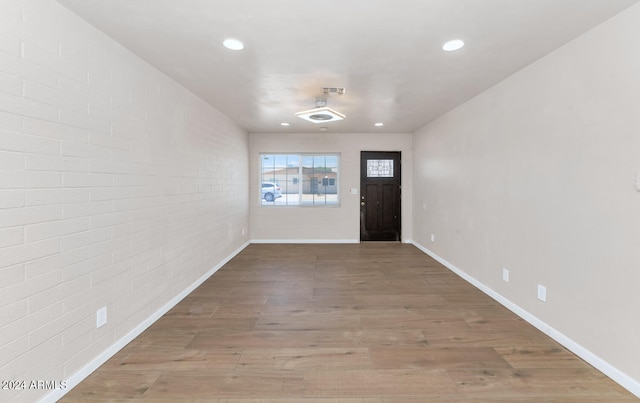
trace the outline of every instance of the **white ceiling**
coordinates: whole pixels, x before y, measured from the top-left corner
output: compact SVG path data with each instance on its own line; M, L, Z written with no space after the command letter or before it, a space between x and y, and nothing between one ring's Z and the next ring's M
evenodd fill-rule
M250 132L316 132L325 125L329 132L412 132L631 5L639 0L324 0L320 1L286 0L58 0L65 6L217 108ZM328 106L347 115L347 120L317 125L295 117L295 112L312 108L323 87L347 87L347 94L329 96ZM453 38L463 39L467 45L461 50L449 53L441 51L442 43ZM247 48L233 53L220 44L227 37L241 38ZM291 122L291 127L281 128L280 122ZM384 122L384 128L373 127L375 122Z

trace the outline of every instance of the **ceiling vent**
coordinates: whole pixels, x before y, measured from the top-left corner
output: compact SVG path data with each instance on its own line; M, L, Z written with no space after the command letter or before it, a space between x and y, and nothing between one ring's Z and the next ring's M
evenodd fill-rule
M344 95L346 92L346 88L342 87L326 87L324 88L323 89L323 94L326 95L333 95L335 94L340 95Z

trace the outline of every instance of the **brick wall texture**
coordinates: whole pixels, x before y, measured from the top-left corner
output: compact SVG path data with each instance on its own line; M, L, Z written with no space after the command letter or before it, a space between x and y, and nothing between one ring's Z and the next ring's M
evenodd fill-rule
M66 380L248 241L241 231L248 226L248 155L247 134L225 116L103 34L51 0L0 0L0 380ZM0 390L0 401L34 401L48 394L46 390ZM96 309L107 306L108 325L96 329Z

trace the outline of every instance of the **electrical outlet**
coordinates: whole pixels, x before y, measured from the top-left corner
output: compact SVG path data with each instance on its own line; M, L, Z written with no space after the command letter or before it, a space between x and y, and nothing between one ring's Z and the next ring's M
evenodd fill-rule
M509 282L509 270L508 270L505 268L503 268L502 271L502 278L505 282Z
M635 187L637 191L640 191L640 173L639 171L636 177L635 186Z
M101 307L103 308L98 309L96 313L96 327L99 328L107 324L107 308L105 307Z
M243 236L244 236L246 232L245 228L242 228L241 233Z
M431 242L435 242L435 234L431 234L431 238L430 236Z
M545 302L546 302L547 296L547 291L546 287L542 285L538 285L537 293L537 297L540 301Z

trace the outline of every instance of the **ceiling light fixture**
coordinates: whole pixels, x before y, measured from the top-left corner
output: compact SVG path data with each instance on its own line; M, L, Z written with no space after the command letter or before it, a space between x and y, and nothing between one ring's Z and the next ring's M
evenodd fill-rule
M287 127L291 125L287 122L283 122L279 125L284 126L286 126Z
M459 39L455 39L447 42L441 48L445 51L453 51L461 49L464 45L464 41L463 41Z
M379 127L385 126L384 125L384 123L380 122L376 123L375 122L374 126Z
M224 40L223 44L227 49L239 51L244 49L244 44L240 41L236 39L231 38L227 38L229 39Z
M313 123L321 123L337 121L342 120L346 118L346 116L326 106L303 111L296 113L296 116Z
M322 97L316 99L316 107L312 109L298 112L295 114L296 116L313 123L321 123L337 121L345 119L345 115L331 108L327 107L327 103L326 98ZM344 94L346 90L343 87L340 92L336 91L338 95ZM331 92L324 88L324 93L325 95Z

